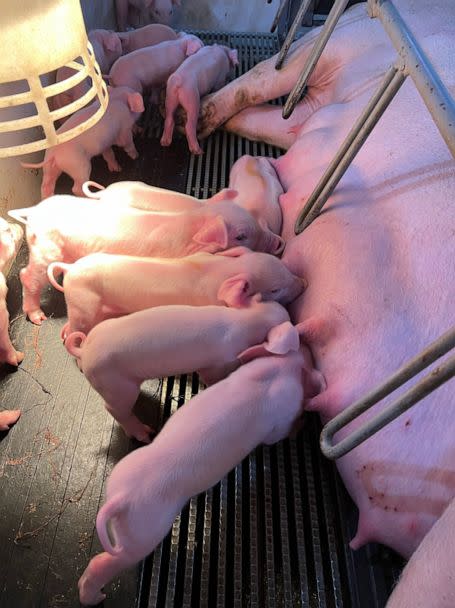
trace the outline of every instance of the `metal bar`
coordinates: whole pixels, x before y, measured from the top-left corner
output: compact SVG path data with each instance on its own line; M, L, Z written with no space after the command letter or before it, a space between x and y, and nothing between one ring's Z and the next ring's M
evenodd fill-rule
M455 158L455 102L422 49L391 0L369 0L368 6L371 16L378 16L383 26L399 55L404 60L405 70L411 77L451 153Z
M365 141L403 83L407 76L395 66L391 66L385 75L383 80L349 133L332 161L312 193L296 221L294 233L299 234L315 219Z
M337 444L333 445L333 435L367 410L413 377L432 363L455 347L455 327L453 327L398 370L393 375L362 398L350 406L324 426L320 440L321 450L328 459L335 459L341 457L356 447L438 387L455 375L455 355L442 363L416 384L408 390L380 413Z
M282 115L284 119L288 119L301 97L306 84L316 65L326 45L328 40L336 25L340 17L347 5L349 0L335 0L332 8L317 40L314 45L301 74L296 84L289 95L287 100L284 106Z
M281 1L271 27L270 31L272 34L275 30L281 17L284 10L289 0L281 0Z
M279 70L282 66L291 45L293 41L298 28L302 21L310 5L311 0L303 0L297 12L294 20L287 34L284 42L280 51L275 65L275 69Z

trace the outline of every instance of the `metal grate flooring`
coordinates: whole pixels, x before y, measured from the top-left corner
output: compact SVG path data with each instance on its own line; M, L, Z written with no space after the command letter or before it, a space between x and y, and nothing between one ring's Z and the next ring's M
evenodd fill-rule
M318 449L319 421L310 415L299 437L268 447L260 447L210 490L193 498L174 522L171 532L136 571L125 572L108 587L105 607L166 608L196 607L219 608L383 608L401 562L389 550L374 544L353 553L347 545L355 530L356 514L333 466L322 457ZM78 606L76 584L90 557L101 550L94 527L96 513L102 501L105 479L116 462L136 445L125 438L60 343L59 332L66 319L62 295L48 288L43 305L50 318L38 329L20 316L19 269L27 262L24 246L9 277L8 303L13 321L11 331L14 343L27 354L18 372L0 368L0 408L22 407L24 417L0 443L0 608L57 608ZM190 157L183 136L177 136L169 149L159 147L160 121L155 110L148 106L144 122L144 137L137 141L140 158L134 162L119 152L123 173L108 175L102 159L94 159L92 179L106 184L115 180L139 180L206 198L226 185L231 164L243 154L278 156L281 150L268 145L251 142L220 131L203 143L204 155ZM144 382L138 409L158 429L172 413L201 389L196 375ZM276 37L266 34L200 33L208 44L216 42L239 48L240 74L278 50ZM59 182L58 192L69 192L70 181L64 177Z

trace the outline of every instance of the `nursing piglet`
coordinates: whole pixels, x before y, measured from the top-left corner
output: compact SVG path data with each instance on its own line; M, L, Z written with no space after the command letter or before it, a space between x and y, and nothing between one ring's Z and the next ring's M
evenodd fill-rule
M189 373L211 367L216 362L220 380L240 365L238 354L264 340L268 353L284 354L289 351L299 349L299 336L297 330L289 321L289 316L285 308L275 302L259 302L254 299L246 309L236 309L219 306L161 306L134 313L121 318L107 320L96 326L87 336L81 332L72 332L66 339L65 346L70 353L79 359L79 366L93 387L104 399L106 408L123 428L126 434L142 441L149 442L150 427L142 423L133 413L133 407L139 395L142 382L149 379Z
M210 92L219 89L225 82L231 67L238 65L237 51L224 46L215 44L201 49L195 54L185 60L168 79L166 88L165 117L164 129L160 145L169 146L172 141L174 126L174 114L180 104L186 113L185 131L190 151L194 154L201 154L202 152L196 137L196 131L200 105L200 98Z
M107 74L113 64L122 54L122 44L119 35L115 32L102 29L97 29L89 32L87 36L93 47L94 53L102 74ZM85 79L77 85L51 98L52 109L57 110L69 104L83 96L90 89L90 84L89 79ZM74 75L76 71L69 67L65 66L58 69L56 73L56 82L60 82ZM62 121L66 120L67 116L60 120Z
M191 497L213 486L257 446L262 443L271 444L287 436L302 413L302 403L305 396L303 381L305 364L302 351L282 356L261 357L241 367L225 379L200 393L174 413L151 444L131 452L115 466L107 482L106 501L97 516L97 531L105 552L93 557L79 581L79 596L82 604L95 605L106 597L100 590L121 571L132 566L153 551L169 530L176 516ZM107 531L108 523L112 532L112 542Z
M165 41L176 40L178 37L177 33L170 27L157 23L153 23L137 29L125 32L120 32L117 34L121 42L123 56L124 55L146 47L155 45Z
M22 352L16 351L10 340L8 331L9 323L9 316L6 304L7 285L3 271L12 258L22 237L23 233L21 227L16 224L10 224L0 217L0 363L5 362L16 367L21 362L24 356ZM10 425L16 422L20 415L20 410L5 411L0 411L0 431L4 431L8 430Z
M232 166L229 177L229 187L237 191L238 195L235 202L245 208L257 219L263 218L273 233L280 234L282 225L282 213L278 197L284 192L275 170L267 158L263 157L253 157L249 155L243 155Z
M145 90L152 89L164 85L169 77L187 57L199 51L203 45L201 40L195 36L187 34L175 40L166 41L150 47L142 48L119 58L112 67L109 75L110 83L114 86L127 86L141 93Z
M123 148L128 155L133 159L137 158L138 154L134 144L132 130L144 109L142 95L127 87L110 87L108 106L105 113L97 123L87 130L70 140L52 147L46 151L43 163L21 163L24 168L43 168L43 179L41 187L41 197L45 198L53 195L57 179L63 172L68 174L74 181L72 192L77 195L82 194L82 184L90 178L92 157L102 154L110 171L120 171L121 167L116 160L112 146L116 145ZM80 110L74 114L58 129L57 133L62 133L79 125L95 113L99 107L99 102L95 101L87 107Z
M101 252L141 256L154 256L168 258L188 256L199 251L215 253L241 244L252 249L278 254L284 249L284 240L263 228L248 212L228 200L217 201L209 205L201 205L200 209L178 212L152 212L120 205L107 208L104 202L61 195L48 198L35 207L10 211L10 216L27 224L26 236L30 254L27 267L21 270L20 277L23 288L23 309L33 323L40 324L46 317L40 307L40 294L47 281L47 267L52 261L73 262L91 253Z
M152 211L159 211L176 212L202 209L202 205L225 200L230 200L246 208L246 204L240 203L239 191L228 188L224 188L208 199L198 199L193 196L167 189L157 187L138 181L125 181L115 182L105 187L94 181L88 181L83 184L82 188L84 195L90 198L104 201L110 205L117 204ZM97 188L96 192L91 188Z
M54 272L64 272L64 290L68 313L68 323L63 333L78 331L88 332L96 325L105 319L153 307L177 304L188 304L193 306L224 305L238 308L248 306L252 297L258 294L265 301L274 300L286 305L301 294L304 288L303 280L290 273L282 261L268 254L252 252L245 248L239 247L220 254L201 253L177 259L167 259L96 253L82 258L72 265L55 262L48 267L48 278L56 288L62 290L54 278Z

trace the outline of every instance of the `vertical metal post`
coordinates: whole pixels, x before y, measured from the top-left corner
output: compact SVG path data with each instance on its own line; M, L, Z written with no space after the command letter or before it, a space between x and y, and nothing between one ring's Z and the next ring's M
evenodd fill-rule
M332 161L317 185L297 219L295 226L295 233L299 234L316 218L325 203L346 171L353 159L407 77L400 69L393 65L386 74L378 89L367 105L349 133Z
M275 66L277 70L281 68L286 56L293 41L297 30L310 6L311 0L303 0L298 10L295 18L288 32L285 40L278 56Z
M283 109L283 118L288 119L301 97L308 80L314 69L326 45L328 40L336 25L340 17L347 5L349 0L335 0L334 4L330 12L319 36L303 69L301 76L292 90L287 100Z
M281 1L274 19L269 32L273 33L275 30L281 17L284 10L289 0L281 0Z

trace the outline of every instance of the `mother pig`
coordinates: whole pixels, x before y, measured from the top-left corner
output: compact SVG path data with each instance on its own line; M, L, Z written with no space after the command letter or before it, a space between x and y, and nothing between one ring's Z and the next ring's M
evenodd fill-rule
M288 123L281 118L281 109L265 105L235 114L250 104L261 103L287 93L294 84L318 32L296 41L282 71L274 72L275 59L265 61L203 102L203 131L208 132L231 117L226 126L252 139L260 139L291 148L273 164L286 191L281 197L287 246L284 259L291 271L308 279L308 289L292 307L293 320L306 323L306 336L312 348L316 365L327 380L328 389L310 403L325 421L335 416L455 323L455 210L452 203L455 186L455 164L410 78L402 87L325 206L324 212L297 238L292 230L297 216L353 123L367 103L396 54L379 21L368 19L364 2L345 12L308 83L308 92ZM359 509L359 527L350 547L354 548L374 539L409 557L455 496L454 383L452 379L382 431L338 461L338 468ZM424 0L400 2L395 3L453 96L455 92L455 67L451 48L455 34L455 4L450 0L437 0L430 9ZM431 606L455 606L453 583L449 602ZM361 417L363 424L378 409ZM360 424L353 421L347 430L352 431ZM414 591L413 605L420 605Z

